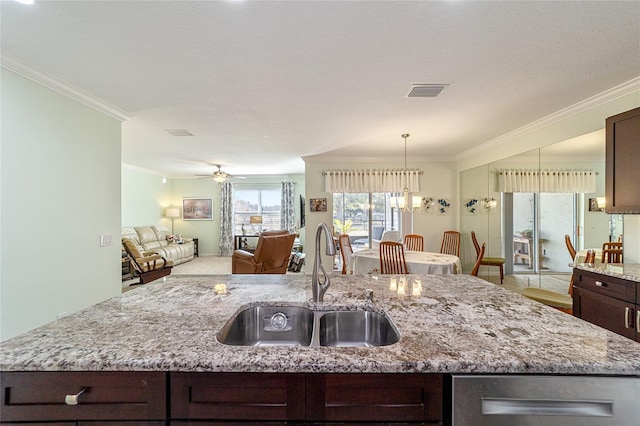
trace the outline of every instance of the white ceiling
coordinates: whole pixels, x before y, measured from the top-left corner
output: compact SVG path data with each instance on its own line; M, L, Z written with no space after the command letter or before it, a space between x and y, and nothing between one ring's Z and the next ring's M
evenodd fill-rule
M228 173L241 175L303 173L302 156L327 159L400 160L404 157L401 134L407 132L410 158L451 160L491 140L635 78L640 75L640 1L521 1L499 2L469 1L156 1L38 1L30 7L10 1L1 1L1 58L43 74L133 117L123 123L122 162L171 176L184 177L213 172L217 163ZM449 85L438 98L406 98L411 85L417 83L443 83ZM167 129L187 129L192 137L169 136Z

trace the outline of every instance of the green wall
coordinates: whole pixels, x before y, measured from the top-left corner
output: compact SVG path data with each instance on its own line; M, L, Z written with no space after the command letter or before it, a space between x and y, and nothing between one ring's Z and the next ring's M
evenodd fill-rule
M2 68L1 73L2 93L0 163L0 340L4 340L121 293L121 275L118 267L120 255L120 122L48 88ZM114 245L99 247L100 235L112 235Z

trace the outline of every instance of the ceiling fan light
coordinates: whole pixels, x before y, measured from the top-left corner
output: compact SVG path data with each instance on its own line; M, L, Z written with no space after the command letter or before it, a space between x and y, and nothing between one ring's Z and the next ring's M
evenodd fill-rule
M217 182L218 183L222 183L226 181L228 177L229 176L222 172L215 172L213 178L213 180Z

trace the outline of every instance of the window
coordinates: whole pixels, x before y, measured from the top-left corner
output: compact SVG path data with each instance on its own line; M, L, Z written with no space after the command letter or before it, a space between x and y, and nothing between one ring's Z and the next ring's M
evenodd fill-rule
M238 235L243 234L243 228L245 234L253 234L268 230L276 230L280 229L281 210L281 190L278 186L273 188L249 189L234 189L233 194L234 218L234 233ZM261 216L262 220L262 224L250 224L251 216Z
M337 233L346 233L350 235L351 242L354 250L370 247L370 239L380 239L384 230L398 229L398 213L396 209L392 209L388 198L394 194L384 193L334 193L333 198L333 225Z

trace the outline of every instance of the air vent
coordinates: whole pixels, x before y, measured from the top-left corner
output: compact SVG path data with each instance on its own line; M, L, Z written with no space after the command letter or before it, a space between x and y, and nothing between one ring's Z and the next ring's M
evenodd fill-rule
M407 97L436 97L443 91L447 84L413 84Z
M193 136L190 132L184 129L174 129L172 130L164 130L168 133L173 136Z

